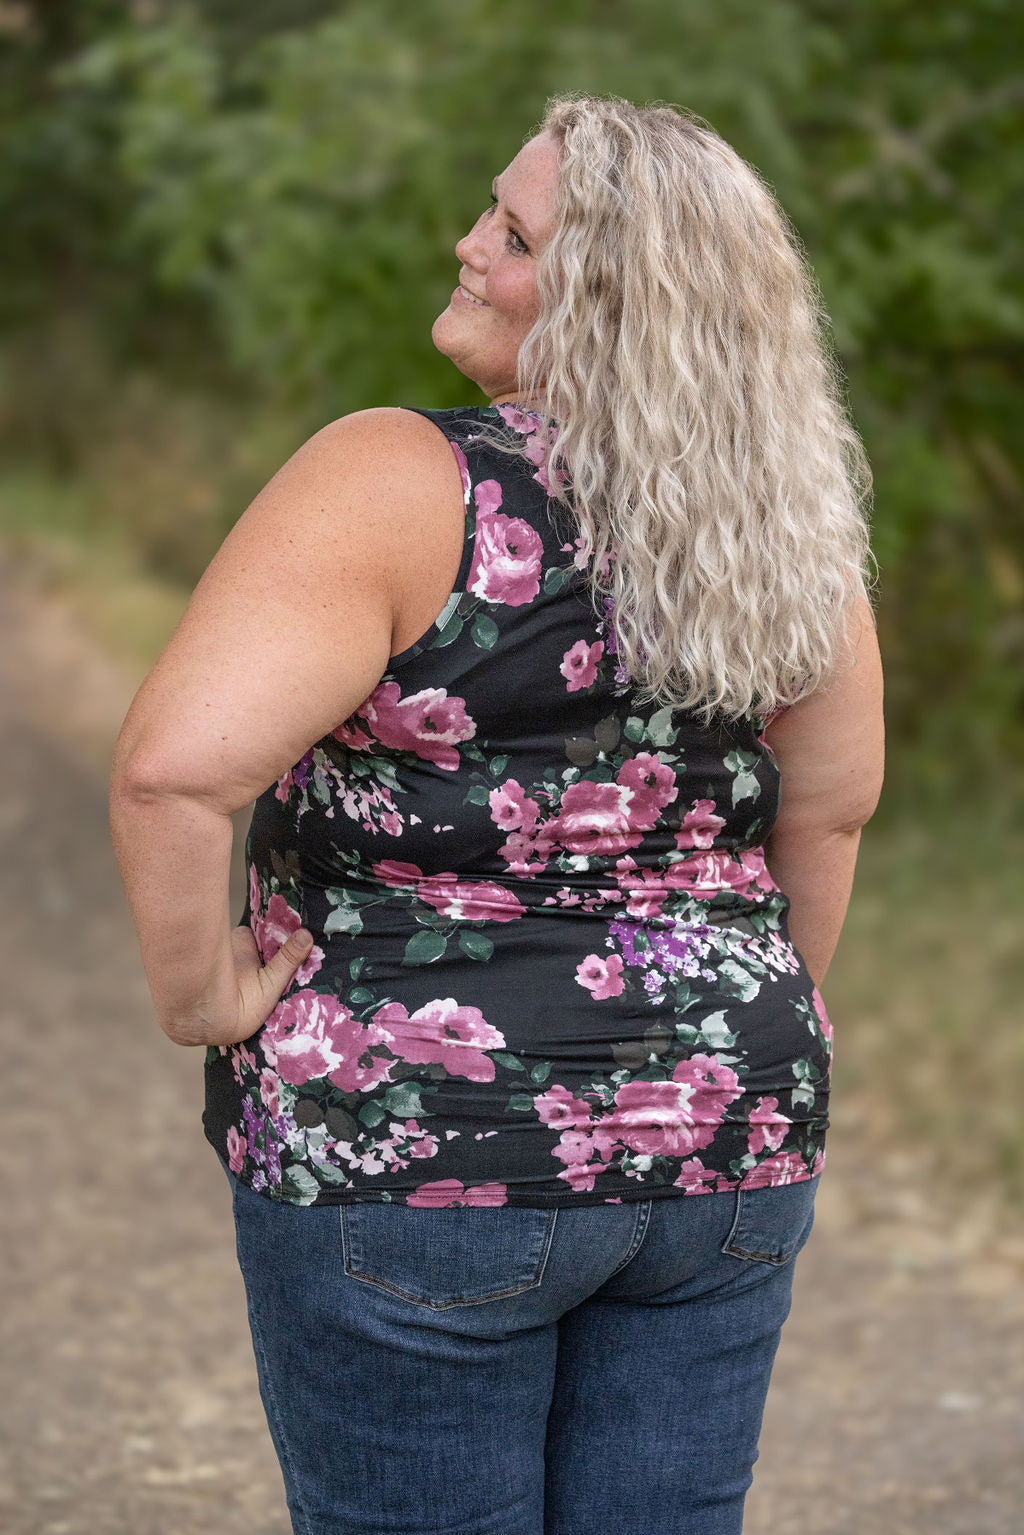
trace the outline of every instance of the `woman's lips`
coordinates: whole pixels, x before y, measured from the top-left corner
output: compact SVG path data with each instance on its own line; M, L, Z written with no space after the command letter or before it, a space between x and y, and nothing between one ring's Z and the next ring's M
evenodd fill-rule
M470 307L488 307L485 301L477 299L460 285L453 291L452 298L452 302L463 304Z

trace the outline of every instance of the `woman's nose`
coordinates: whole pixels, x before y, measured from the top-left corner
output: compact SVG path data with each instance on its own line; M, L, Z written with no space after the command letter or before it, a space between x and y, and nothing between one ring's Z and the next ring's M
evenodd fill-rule
M484 243L480 237L482 222L482 215L469 232L458 241L455 247L455 253L458 259L466 265L481 270L486 264L486 254Z

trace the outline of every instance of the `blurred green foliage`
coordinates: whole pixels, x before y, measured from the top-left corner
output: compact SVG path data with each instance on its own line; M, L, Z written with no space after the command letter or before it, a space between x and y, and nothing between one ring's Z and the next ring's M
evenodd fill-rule
M1024 785L1024 436L1019 427L1024 326L1020 160L1024 137L1024 10L1010 0L864 0L852 7L835 0L561 0L417 0L212 0L194 7L169 0L41 0L0 6L0 197L6 275L0 289L0 360L8 386L0 417L0 446L59 475L92 477L96 519L119 517L151 564L191 581L245 500L307 432L335 415L372 404L454 404L481 398L430 346L430 325L455 283L454 244L489 200L490 178L511 159L553 93L581 89L684 104L702 115L770 180L805 244L830 316L851 405L875 469L874 543L881 570L879 626L887 674L891 798L950 795L972 784L1018 797Z

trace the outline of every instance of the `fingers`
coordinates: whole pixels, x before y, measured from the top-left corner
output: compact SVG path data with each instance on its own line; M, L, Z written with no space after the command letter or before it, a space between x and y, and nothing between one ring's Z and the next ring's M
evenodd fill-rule
M305 929L301 927L291 934L262 969L260 977L262 990L267 998L278 999L299 966L308 955L313 945L313 936Z

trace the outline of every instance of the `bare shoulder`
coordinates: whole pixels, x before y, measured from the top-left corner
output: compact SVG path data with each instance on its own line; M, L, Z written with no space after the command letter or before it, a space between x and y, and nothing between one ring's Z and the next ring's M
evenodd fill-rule
M438 508L450 501L453 526L462 508L462 479L448 440L432 421L412 411L396 407L380 407L357 411L328 423L304 442L270 479L236 523L214 566L245 549L261 567L273 575L316 552L316 567L327 573L336 555L350 572L356 565L376 564L390 569L419 538L430 539L437 527Z
M414 411L399 407L373 407L346 415L327 424L311 437L299 452L323 472L343 474L348 480L368 478L378 483L382 478L393 488L404 487L412 498L422 498L435 486L437 479L462 486L448 438L432 421Z

